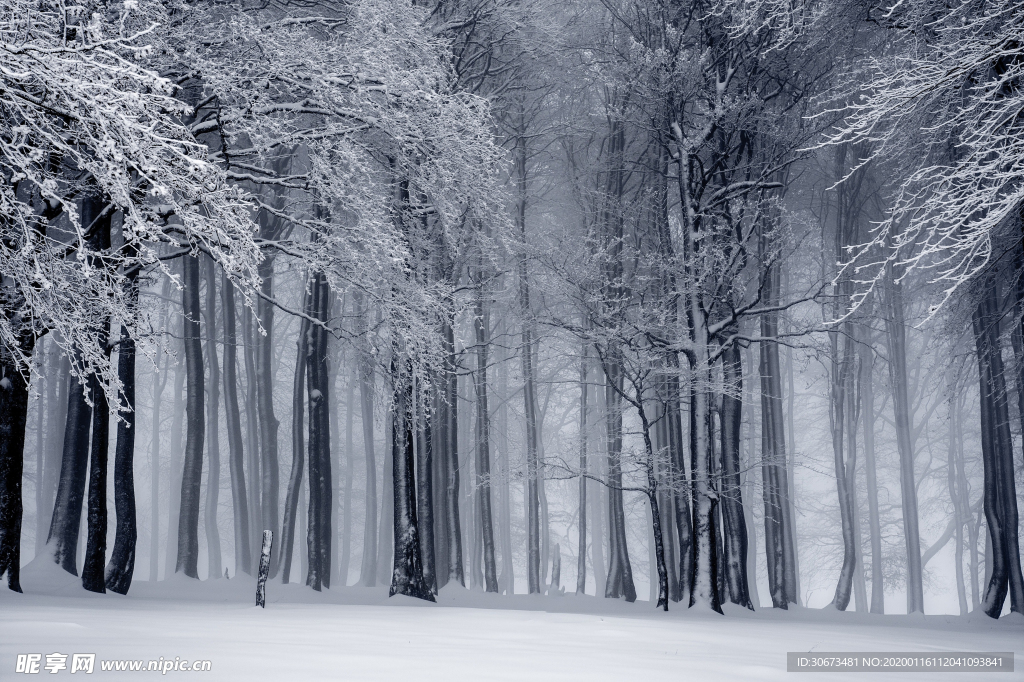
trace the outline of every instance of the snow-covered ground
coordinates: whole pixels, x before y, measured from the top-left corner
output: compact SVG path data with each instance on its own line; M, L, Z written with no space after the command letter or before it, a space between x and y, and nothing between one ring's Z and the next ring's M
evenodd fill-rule
M89 594L71 576L28 568L23 596L0 589L0 680L28 677L14 673L18 654L52 654L96 653L95 672L86 679L154 679L158 672L105 672L99 669L102 660L210 660L212 670L194 675L215 681L398 680L561 680L799 680L835 678L836 674L786 673L786 651L1017 651L1016 672L985 675L982 680L1024 680L1024 618L1014 617L993 621L987 618L880 616L799 609L787 613L766 609L754 613L728 608L726 616L675 608L667 613L655 611L648 602L626 603L588 597L493 596L446 587L436 605L399 597L387 599L386 589L347 588L315 593L301 585L267 584L267 609L253 607L254 580L239 579L198 582L179 577L160 583L135 582L129 596ZM932 679L935 673L843 673L838 682ZM978 674L944 673L937 677L948 682L980 679ZM192 674L171 670L170 678Z

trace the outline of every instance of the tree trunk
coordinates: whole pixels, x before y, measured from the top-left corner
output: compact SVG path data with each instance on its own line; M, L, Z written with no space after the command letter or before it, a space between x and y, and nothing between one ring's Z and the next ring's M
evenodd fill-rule
M424 579L433 594L437 593L436 561L434 544L433 491L434 458L433 449L433 424L434 416L430 409L432 402L426 392L422 390L422 383L417 381L414 390L416 401L415 426L416 440L416 474L418 494L417 498L420 547Z
M605 363L606 384L608 471L609 547L609 568L605 589L605 598L625 598L628 603L636 600L636 594L627 546L623 494L622 488L623 484L621 465L623 412L622 403L623 378L619 359L615 350L610 350L608 359Z
M961 396L954 380L949 382L948 389L951 393L948 403L949 409L949 430L947 454L947 487L953 507L955 528L954 537L954 565L959 609L961 616L967 615L969 610L963 571L963 529L965 518L970 516L970 511L962 509L961 502L963 498L959 490L958 470L957 461L962 457L961 404Z
M360 392L361 419L365 465L365 495L364 526L360 575L360 584L366 587L376 586L377 568L377 537L378 531L377 510L376 466L374 453L373 418L373 367L367 353L360 351L356 360ZM365 338L367 327L367 309L365 305L363 293L357 288L354 292L354 304L357 310L357 333Z
M844 452L846 445L845 435L848 424L847 412L854 407L846 404L851 393L848 387L853 371L852 362L852 344L849 336L850 324L843 324L843 339L841 345L839 340L840 332L835 330L829 332L831 349L830 416L835 473L841 521L841 530L844 551L841 571L832 604L838 610L845 610L850 600L853 584L856 559L856 547L853 528L851 486L854 473Z
M106 557L107 511L107 480L109 437L109 405L104 390L94 374L89 380L90 398L93 405L87 509L87 541L85 558L82 573L82 582L84 589L99 593L105 593L104 569ZM110 352L107 343L110 325L107 319L104 324L100 342L106 354Z
M984 469L983 503L991 555L991 569L981 605L985 613L993 618L999 618L1008 590L1011 598L1011 611L1019 613L1024 609L1024 581L1022 577L1018 536L1018 518L1013 466L1012 440L1009 425L1009 414L1005 383L1005 372L999 344L999 320L1001 315L997 285L993 277L984 283L981 300L973 316L973 327L979 366L983 465Z
M498 523L501 551L501 569L498 576L499 590L502 594L512 595L515 591L513 556L512 547L510 465L508 433L508 402L509 398L507 356L503 345L499 344L495 350L497 402L497 435L495 445L498 452L499 472L499 492L500 506ZM498 336L505 339L506 326L503 316L498 323Z
M41 377L45 384L45 389L41 386L36 400L35 445L36 452L34 496L36 518L34 538L34 556L40 556L45 545L44 525L41 520L47 515L44 489L47 465L45 461L47 452L46 424L49 411L55 406L48 398L53 394L51 388L57 375L48 372L48 356L52 354L50 350L51 343L46 343L46 336L38 341L33 355L41 370ZM52 515L52 508L48 511Z
M172 404L174 409L171 426L171 454L169 464L168 486L169 490L167 545L165 556L165 578L169 578L175 571L181 497L184 422L185 414L184 386L186 374L182 366L183 344L182 352L177 354L175 365L175 379ZM181 316L181 337L185 335L185 325L184 316Z
M52 519L59 475L63 443L63 430L67 417L69 383L66 379L70 374L70 362L63 350L59 350L56 343L50 343L51 348L47 378L47 385L49 413L47 421L46 448L44 460L42 488L43 496L43 507L37 521L45 545L49 529L44 520L48 517Z
M281 557L279 562L283 584L289 582L294 548L296 516L301 497L300 493L305 459L304 418L305 384L310 324L309 319L301 319L297 340L296 362L293 380L292 413L292 465L286 491L280 548L278 553ZM308 316L311 304L311 295L308 290L304 296L303 310ZM309 286L308 280L305 286Z
M186 436L185 453L181 486L180 511L178 519L177 556L175 572L183 572L186 576L198 579L198 529L200 505L204 431L204 378L200 322L199 277L198 257L187 255L183 257L184 272L182 297L184 321L184 341L187 381L186 406Z
M442 383L445 393L441 408L445 434L445 491L446 533L448 548L447 582L454 580L460 585L465 586L463 562L461 525L459 515L459 494L460 482L458 436L458 381L454 337L454 320L446 315L442 324L442 331L445 356Z
M166 386L169 372L169 362L165 361L163 371L160 367L161 354L157 356L155 365L156 377L152 384L153 409L152 416L150 458L151 480L151 516L150 537L149 582L156 582L159 578L160 518L160 467L161 463L160 450L162 423L161 413L163 392ZM169 288L165 285L165 294Z
M389 417L385 424L385 434L384 442L385 446L382 470L382 493L380 511L379 533L377 542L378 552L377 564L378 570L377 581L390 586L394 560L394 550L393 539L395 519L394 514L394 485L392 471L394 467L393 458L393 444L392 421Z
M23 373L18 369L13 354L4 346L0 345L0 578L7 575L9 589L20 593L20 552L22 515L22 488L24 445L28 404L28 384ZM34 337L26 335L22 338L20 351L26 355L31 355L35 341ZM78 519L75 515L74 536L70 536L71 566L75 569L73 549L77 547ZM79 515L81 510L81 493L79 488L77 509ZM55 557L59 564L64 557L55 553ZM54 526L51 525L50 537L54 537ZM65 479L63 466L61 482ZM58 511L55 507L54 520Z
M480 513L477 520L481 528L484 582L486 592L498 593L492 513L490 446L490 416L488 404L488 382L487 378L489 337L489 317L484 309L482 280L477 282L474 323L477 357L477 371L473 374L476 392L476 469L477 479L476 492Z
M235 575L241 572L252 576L252 559L249 509L244 472L244 453L238 397L237 359L236 314L233 285L224 274L221 285L224 337L224 394L233 508L234 532Z
M330 288L323 272L313 274L311 309L313 316L322 324L310 326L307 368L309 405L309 488L310 492L308 544L309 568L307 584L317 591L330 586L332 529L331 514L333 503L330 449L328 334L325 328L330 310Z
M872 338L866 335L860 347L861 394L863 417L863 432L865 463L865 475L867 491L869 522L869 534L871 550L871 596L870 613L884 614L884 586L883 579L880 516L878 502L874 440L874 421L875 415L873 381L873 368L874 354Z
M767 340L759 343L760 357L762 424L762 471L764 478L765 520L765 541L768 564L769 587L774 607L786 609L789 603L796 603L795 542L792 532L788 469L782 405L781 374L777 342L770 340L778 338L779 318L778 312L767 312L760 316L761 337ZM765 306L779 305L781 281L778 265L772 265L762 275L766 280ZM759 252L764 260L771 249L771 242L776 238L763 227L759 240Z
M411 412L413 396L412 373L404 375L399 373L396 360L392 361L392 376L395 382L394 405L392 411L392 452L394 491L394 563L389 595L401 594L434 602L434 597L423 577L418 534L416 491L414 472L415 462L413 440L415 436Z
M134 339L130 336L126 325L122 324L119 347L118 372L123 389L120 416L117 426L117 437L115 449L114 493L115 499L116 526L114 548L106 568L105 583L107 589L120 594L127 594L132 582L135 563L137 535L136 505L134 483L134 461L136 426L136 348ZM136 309L138 294L136 283L138 270L134 269L127 274L131 309Z
M207 416L207 438L208 474L205 514L205 528L208 550L208 579L217 579L223 576L220 538L217 520L217 512L219 503L220 479L219 429L220 373L217 351L217 325L216 306L217 302L216 265L212 258L205 257L207 297L205 313L207 357L209 366L209 374Z
M352 516L352 500L354 469L354 416L355 388L356 382L354 376L349 372L346 382L346 427L344 505L342 511L342 544L338 575L341 587L348 587L348 580L351 556Z
M904 310L901 284L895 279L891 264L886 271L885 294L886 311L885 318L890 378L893 394L894 415L900 464L900 478L901 500L907 557L907 613L924 613L923 584L914 457L911 435L910 412L907 381Z
M279 470L278 465L278 433L279 423L274 413L273 398L273 366L274 307L266 298L259 298L257 305L257 313L264 332L262 336L257 333L255 353L255 388L259 430L259 444L260 452L259 467L262 475L260 500L261 522L263 529L278 529ZM274 260L269 256L258 265L258 273L261 279L261 291L268 299L273 297ZM281 551L271 557L271 578L276 576L280 562Z
M724 391L722 397L721 421L722 425L721 440L723 471L721 486L724 549L723 566L728 597L731 602L753 610L748 591L747 568L748 539L743 507L741 480L740 443L742 420L742 357L740 348L733 343L724 351L722 359Z
M587 524L587 475L588 471L587 460L588 397L589 388L588 383L588 344L584 342L582 350L580 369L580 418L579 437L580 441L579 486L579 514L577 576L576 595L585 595L586 587Z
M243 332L243 356L246 380L245 408L246 424L246 448L249 486L247 491L250 503L249 509L250 543L251 551L256 552L262 546L264 525L261 500L262 488L262 479L260 463L259 426L256 382L256 348L258 341L255 318L250 308L246 306L242 310ZM260 555L251 554L252 567L256 568Z
M47 543L51 548L55 562L71 574L77 576L77 551L83 501L88 468L91 409L85 398L85 385L76 377L72 375L69 379L68 402L60 475ZM20 419L18 385L15 384L11 405L13 406L12 419ZM15 371L13 361L5 369L7 378L15 383ZM19 438L17 421L12 421L10 427L13 439ZM18 472L22 465L18 456ZM20 505L20 482L18 500ZM23 444L24 432L20 436ZM20 548L20 534L17 543Z

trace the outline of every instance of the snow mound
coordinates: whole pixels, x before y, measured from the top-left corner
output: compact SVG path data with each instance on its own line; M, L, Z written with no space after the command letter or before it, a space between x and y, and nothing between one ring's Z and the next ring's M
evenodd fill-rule
M40 594L65 596L69 595L82 596L94 594L83 589L80 577L71 574L55 563L50 552L44 551L29 563L22 567L20 581L23 592L27 594Z

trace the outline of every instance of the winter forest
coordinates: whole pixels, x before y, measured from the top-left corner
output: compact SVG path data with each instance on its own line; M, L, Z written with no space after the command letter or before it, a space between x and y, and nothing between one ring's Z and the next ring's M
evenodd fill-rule
M0 670L36 650L73 650L80 636L30 625L72 620L93 628L97 657L211 657L216 679L234 679L226 661L253 646L267 660L339 629L367 639L367 659L401 658L406 636L373 653L373 628L448 641L436 628L472 637L536 629L595 656L593 680L617 641L551 618L613 619L633 637L671 640L648 663L655 679L726 643L765 648L745 655L780 671L787 651L858 649L881 650L1012 650L1024 633L1019 506L1024 480L1024 8L1010 0L370 0L0 0L0 577ZM516 657L472 663L476 679L561 679L557 652L537 662L507 640ZM117 635L161 614L194 635L160 647L164 632ZM706 658L703 679L759 679ZM251 610L264 550L267 608ZM311 628L291 645L265 629ZM351 679L394 679L368 666Z

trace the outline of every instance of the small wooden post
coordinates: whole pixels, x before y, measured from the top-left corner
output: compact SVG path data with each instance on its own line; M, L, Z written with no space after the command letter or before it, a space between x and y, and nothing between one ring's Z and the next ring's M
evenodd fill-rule
M265 585L268 577L270 564L271 551L273 539L273 530L264 530L258 577L256 596L256 605L265 608Z

